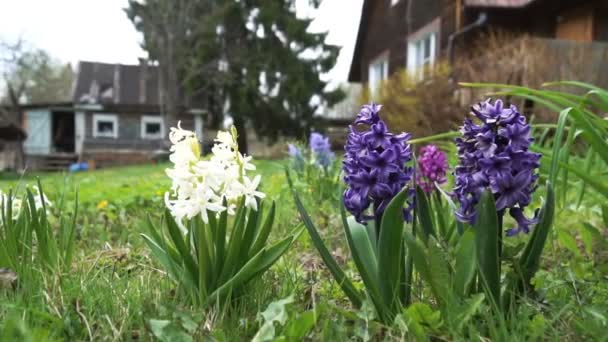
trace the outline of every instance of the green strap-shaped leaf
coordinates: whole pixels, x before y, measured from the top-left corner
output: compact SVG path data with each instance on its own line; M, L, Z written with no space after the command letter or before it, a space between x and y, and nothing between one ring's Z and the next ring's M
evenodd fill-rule
M547 182L547 197L539 215L539 222L535 227L531 237L522 254L520 265L525 277L524 280L527 284L536 272L539 266L542 253L549 233L552 228L555 208L555 196L551 183Z
M362 279L366 289L372 301L375 306L379 316L383 319L392 316L387 312L388 308L380 293L378 273L377 259L372 242L369 237L367 227L357 222L352 216L347 218L345 209L341 204L341 216L345 234L353 260Z
M570 165L564 164L560 164L562 168L567 169L581 179L591 187L602 195L606 198L608 198L608 184L603 177L595 177L584 172L583 172L577 168Z
M413 264L416 270L423 280L425 280L428 284L432 286L432 276L428 262L428 258L426 254L426 250L424 245L411 233L408 231L404 231L404 239L406 244L408 248L408 255L411 256Z
M214 292L210 294L204 304L205 305L211 304L217 300L222 299L234 290L238 288L259 274L263 273L275 263L288 249L293 242L300 233L287 237L271 246L263 249L246 263L241 269L237 270L234 276L219 286Z
M428 240L429 236L434 235L434 225L432 217L432 213L427 196L421 188L418 185L416 188L416 198L415 200L417 211L416 215L421 228L423 241L426 243Z
M499 229L497 213L493 195L489 190L485 190L482 195L479 204L476 206L477 216L476 222L474 226L476 239L476 244L477 262L480 276L485 289L489 298L497 308L501 308L500 295L500 281L499 234L503 234Z
M250 250L253 246L255 236L260 226L262 215L261 215L263 208L263 203L259 203L257 210L250 209L249 215L243 236L242 247L240 251L239 259L239 263L238 268L245 264L248 260Z
M315 226L303 205L297 193L294 190L293 194L296 207L307 230L315 247L332 275L351 302L355 307L359 308L363 302L363 298L361 294L354 286L339 266L325 245L318 232Z
M237 210L228 243L226 258L219 279L219 284L224 283L233 276L240 263L238 259L241 251L243 235L246 223L247 209L244 205L244 198L242 198L237 206Z
M254 243L250 251L249 256L250 258L254 255L258 253L265 245L268 239L271 229L273 225L276 211L276 204L273 200L271 207L264 221L259 230Z
M463 234L458 243L455 259L454 290L463 298L467 295L467 291L475 275L476 267L475 235L471 229L469 229Z
M205 225L201 218L197 216L191 222L191 230L196 233L195 245L197 246L198 272L199 276L198 281L198 286L200 298L205 298L208 293L208 289L213 288L214 284L210 284L213 281L211 276L214 272L210 255L210 248L205 230L208 229Z
M398 293L403 276L402 259L404 255L403 249L404 216L403 212L404 206L409 190L406 186L389 203L382 217L380 233L378 244L378 270L381 296L383 296L384 302L393 312L397 312L400 306Z
M183 238L182 233L176 223L173 217L168 209L166 209L165 214L165 220L168 230L170 236L177 250L188 273L188 277L191 278L192 282L195 283L198 281L198 269L191 253L191 251L186 244Z
M216 271L219 275L223 270L225 259L225 254L227 235L226 237L227 231L228 217L227 210L225 210L220 213L219 217L219 221L215 220L215 216L214 219L216 225L215 234L215 251ZM223 199L223 206L227 208L227 201L225 197ZM214 213L210 217L216 214Z

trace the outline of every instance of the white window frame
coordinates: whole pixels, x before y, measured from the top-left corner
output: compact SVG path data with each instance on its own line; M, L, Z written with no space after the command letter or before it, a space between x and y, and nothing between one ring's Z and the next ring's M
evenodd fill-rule
M388 80L389 71L388 73L389 65L389 52L385 52L371 61L368 67L368 85L370 93L373 96L377 95L379 87L382 81Z
M119 127L118 116L115 114L93 114L92 134L94 138L112 138L117 139L118 137ZM99 122L112 122L113 126L113 132L109 133L104 133L97 130Z
M141 139L150 139L154 140L159 139L163 139L165 136L165 132L164 121L161 115L143 115L141 118ZM146 134L146 125L150 123L156 123L160 124L160 134Z
M424 77L423 67L427 65L429 66L433 66L437 58L440 28L440 19L437 18L409 36L407 43L407 63L406 68L410 74L420 79ZM429 44L429 56L425 57L424 54L424 44L427 40Z

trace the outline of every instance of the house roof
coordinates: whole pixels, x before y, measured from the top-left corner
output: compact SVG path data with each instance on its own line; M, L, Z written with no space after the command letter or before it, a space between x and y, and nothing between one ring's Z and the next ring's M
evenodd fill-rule
M464 5L471 7L483 7L506 8L521 8L526 6L530 4L536 0L464 0Z
M93 103L136 104L159 105L158 66L142 61L139 65L112 64L96 62L82 61L78 64L77 75L72 98L74 103Z
M360 64L361 54L360 52L362 47L364 36L364 28L368 25L370 11L369 10L373 2L369 0L364 0L363 2L358 30L356 41L348 77L349 82L361 82L361 69Z

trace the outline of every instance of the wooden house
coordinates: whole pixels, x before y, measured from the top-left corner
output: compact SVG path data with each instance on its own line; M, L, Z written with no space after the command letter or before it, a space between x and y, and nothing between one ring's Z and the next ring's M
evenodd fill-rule
M545 62L556 66L551 72L547 71L546 76L555 76L555 71L565 65L557 56L571 53L577 47L585 54L582 58L594 68L588 81L600 84L608 79L608 66L606 62L608 53L608 1L602 0L387 0L364 0L355 50L348 78L349 82L366 83L373 94L379 83L398 70L405 68L414 71L426 65L432 65L441 58L452 62L457 59L466 60L480 58L479 46L483 46L488 32L495 31L507 32L517 36L525 35L534 38L526 43L505 47L510 50L515 47L523 51L531 51L530 41L537 45L542 45L550 58ZM480 73L487 63L472 64ZM525 75L519 75L518 80L526 79ZM523 66L525 61L517 61Z
M65 169L67 164L77 161L88 161L99 167L146 162L154 159L168 151L167 141L168 127L164 126L161 110L158 67L142 60L139 65L131 65L84 62L79 62L71 101L63 103L35 104L23 106L24 114L24 127L28 135L24 146L29 168L36 169ZM183 128L193 130L202 138L205 112L195 101L187 101L180 106L179 118Z

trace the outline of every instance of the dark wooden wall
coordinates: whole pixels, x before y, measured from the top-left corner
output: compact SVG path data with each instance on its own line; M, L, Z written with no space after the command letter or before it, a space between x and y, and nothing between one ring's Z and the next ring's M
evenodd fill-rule
M369 7L367 27L359 29L365 30L360 51L361 57L360 62L361 82L365 83L368 79L368 65L376 58L387 52L389 53L389 73L393 73L407 65L407 37L440 16L441 24L439 43L441 47L446 47L449 35L455 30L455 15L454 0L410 0L411 15L407 15L408 0L401 0L396 4L391 6L390 0L372 0ZM408 24L408 17L411 22ZM407 31L409 26L411 30Z
M391 0L372 0L366 2L365 10L366 22L358 29L363 30L358 52L359 57L360 82L364 83L368 82L368 67L373 60L385 53L389 53L389 73L392 74L407 65L407 37L435 19L440 17L439 54L445 56L450 35L457 31L457 0L410 0L411 15L407 15L408 0L401 0L395 5L391 5ZM608 41L608 0L538 0L531 5L523 9L485 8L469 8L463 11L461 27L475 21L481 12L488 13L488 22L481 28L473 31L458 39L455 46L457 56L466 57L479 53L478 48L483 45L484 34L499 31L516 35L525 34L541 38L556 38L556 30L558 22L563 15L579 8L590 7L595 14L593 18L593 40ZM408 17L411 21L409 25L411 29L408 33Z
M152 113L145 114L135 113L110 113L118 116L118 138L93 137L92 125L94 112L87 112L85 115L85 138L83 150L100 149L121 149L151 151L162 149L166 149L165 143L165 139L141 139L141 119L143 115L155 115ZM183 114L177 117L181 122L182 128L194 131L195 127L194 120L194 116L190 114ZM165 127L165 136L169 133L169 127ZM101 114L109 114L109 112L98 113Z

